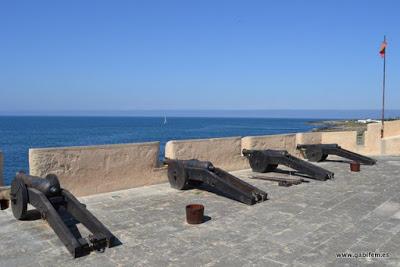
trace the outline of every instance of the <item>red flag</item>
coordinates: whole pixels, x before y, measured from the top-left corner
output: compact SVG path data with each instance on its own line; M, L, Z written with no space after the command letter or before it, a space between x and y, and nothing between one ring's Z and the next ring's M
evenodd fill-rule
M383 41L380 47L380 49L379 53L382 58L385 57L385 53L387 45L386 41Z

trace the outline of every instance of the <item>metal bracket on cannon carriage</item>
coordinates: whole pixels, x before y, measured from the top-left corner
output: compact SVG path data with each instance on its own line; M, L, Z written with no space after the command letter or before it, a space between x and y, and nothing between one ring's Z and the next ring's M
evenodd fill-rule
M299 184L308 182L310 182L306 180L301 178L290 178L274 177L255 175L253 175L249 177L253 179L258 179L276 182L278 182L278 185L284 187L289 187L293 185L299 185Z
M27 219L28 215L27 206L28 203L37 209L43 219L45 219L68 250L75 258L89 254L93 250L101 251L116 244L117 239L94 215L87 210L85 205L81 203L68 191L61 188L57 176L50 174L43 178L27 175L22 172L18 172L11 186L10 196L12 212L16 219L21 220ZM77 235L70 230L71 225L66 224L67 220L70 223L75 221L83 224L93 234L86 238L81 237L80 233Z
M181 190L188 189L192 187L197 187L204 183L212 187L225 194L231 198L240 202L250 205L267 200L267 193L249 184L221 169L214 167L211 162L205 161L200 161L195 159L189 160L181 160L167 159L163 162L168 165L168 177L171 187Z
M280 164L289 167L307 175L314 179L321 180L325 180L334 178L334 173L315 165L295 157L290 154L285 150L251 150L243 149L242 151L243 155L247 157L249 161L251 167L254 172L258 172L262 173L274 171Z
M302 145L297 145L297 149L301 151L305 158L312 162L319 162L323 161L327 159L328 155L334 155L352 160L353 161L367 165L374 165L376 162L376 160L353 152L342 148L337 144L300 144Z

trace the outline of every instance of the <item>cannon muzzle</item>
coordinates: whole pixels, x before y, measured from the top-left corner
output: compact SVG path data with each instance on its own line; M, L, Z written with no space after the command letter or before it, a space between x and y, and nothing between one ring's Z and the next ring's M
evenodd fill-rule
M39 177L28 175L21 171L16 174L16 178L21 179L26 186L26 187L30 188L34 188L38 190L48 197L50 196L54 196L60 194L61 190L61 187L58 179L56 175L51 174L47 175L44 179Z

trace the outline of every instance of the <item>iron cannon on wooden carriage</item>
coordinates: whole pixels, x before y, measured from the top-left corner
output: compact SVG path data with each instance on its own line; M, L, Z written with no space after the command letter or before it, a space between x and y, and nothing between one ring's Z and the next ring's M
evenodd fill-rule
M181 190L188 189L192 187L198 187L203 183L214 188L230 197L231 198L240 202L250 205L267 200L267 193L249 184L221 169L213 166L212 162L204 161L200 161L195 159L187 160L166 159L164 162L168 165L168 177L171 187Z
M293 156L285 150L273 150L269 149L265 150L253 150L243 149L242 151L243 155L247 157L249 161L251 167L254 172L258 172L262 173L274 171L279 165L284 165L307 175L311 178L319 180L323 180L332 179L335 174L325 169L305 161Z
M57 176L50 174L43 178L28 175L22 172L18 172L11 185L10 196L11 207L14 217L19 220L24 220L29 217L29 213L27 209L28 203L36 208L42 219L46 220L50 226L68 250L75 258L89 254L92 250L103 250L107 247L111 247L117 243L117 239L93 214L88 211L85 205L81 203L68 191L61 187ZM92 234L85 238L80 235L79 231L76 227L77 222L83 224Z
M312 162L320 162L326 160L329 155L334 155L352 160L353 161L367 165L374 165L376 162L376 160L369 157L364 156L342 148L337 144L303 144L297 145L297 149L299 149L303 154L305 158Z

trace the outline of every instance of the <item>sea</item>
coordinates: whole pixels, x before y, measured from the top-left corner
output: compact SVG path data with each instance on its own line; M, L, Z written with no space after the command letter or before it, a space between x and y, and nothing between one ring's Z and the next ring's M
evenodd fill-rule
M165 117L108 117L94 116L90 117L78 116L74 117L62 116L0 116L0 149L3 153L4 159L4 176L5 184L10 184L17 171L22 170L28 171L28 148L62 147L69 146L79 146L157 141L161 141L160 158L164 156L164 149L167 141L173 140L241 136L264 135L303 132L311 131L315 126L308 123L318 121L318 119L297 118L293 119L271 118L231 118L199 117L167 117L165 122Z

